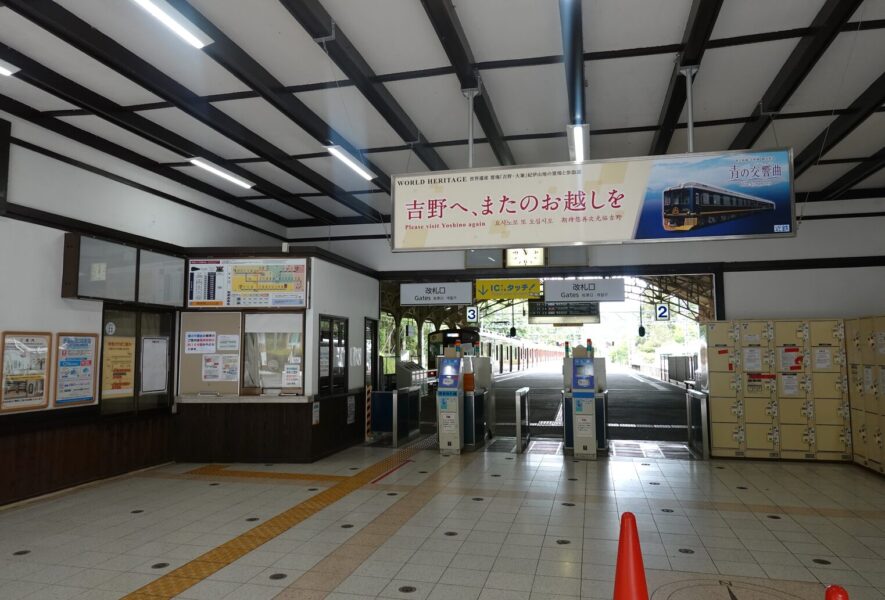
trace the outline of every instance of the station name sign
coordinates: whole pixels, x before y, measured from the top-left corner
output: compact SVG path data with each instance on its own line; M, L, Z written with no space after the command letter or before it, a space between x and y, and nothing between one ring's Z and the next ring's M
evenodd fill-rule
M588 302L625 301L625 287L623 279L581 279L577 280L544 280L544 302Z
M495 247L527 247L620 242L795 236L792 151L782 149L767 151L741 151L646 157L589 162L476 169L396 176L392 178L393 222L393 251L409 251Z
M473 301L473 295L472 282L436 282L432 283L405 283L400 285L400 305L411 305L470 305Z

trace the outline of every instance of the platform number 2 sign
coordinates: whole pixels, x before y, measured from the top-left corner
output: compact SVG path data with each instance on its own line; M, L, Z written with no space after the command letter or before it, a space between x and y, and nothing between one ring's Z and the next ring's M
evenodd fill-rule
M655 321L670 321L670 310L669 305L664 303L660 303L655 305Z
M474 323L478 321L478 308L475 306L468 306L466 310L466 322Z

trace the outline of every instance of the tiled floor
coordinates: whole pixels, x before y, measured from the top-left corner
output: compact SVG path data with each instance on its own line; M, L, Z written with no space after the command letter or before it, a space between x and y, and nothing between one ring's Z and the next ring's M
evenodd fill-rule
M362 598L524 600L611 598L620 512L633 511L637 517L653 600L823 599L823 583L839 583L849 590L852 600L885 599L885 479L849 465L739 461L676 461L643 458L579 462L557 455L488 452L445 458L432 451L418 451L399 468L324 508L238 559L216 565L207 578L196 577L179 598L355 600ZM204 465L170 465L0 511L0 599L122 598L170 572L296 505L311 506L311 497L395 453L381 448L355 448L312 465L231 465L208 474L190 474ZM338 476L328 480L246 477L236 471Z

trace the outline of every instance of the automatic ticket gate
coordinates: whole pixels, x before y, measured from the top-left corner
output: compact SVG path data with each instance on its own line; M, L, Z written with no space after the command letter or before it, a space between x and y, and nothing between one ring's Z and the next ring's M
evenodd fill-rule
M484 445L487 431L486 413L489 388L476 388L472 362L483 357L446 357L442 356L438 358L438 379L436 397L439 448L442 454L459 454L464 450L473 450ZM471 362L465 368L465 359Z
M575 458L596 460L597 452L606 448L605 420L605 394L597 377L596 370L602 360L593 358L592 350L584 356L573 356L564 358L563 373L564 384L563 397L564 446L567 451L572 450ZM581 355L583 348L577 347L574 352ZM600 374L604 380L604 366Z

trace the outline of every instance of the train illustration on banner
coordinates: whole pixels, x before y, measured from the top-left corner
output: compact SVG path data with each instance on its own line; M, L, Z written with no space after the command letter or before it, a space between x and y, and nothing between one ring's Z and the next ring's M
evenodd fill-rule
M774 211L776 207L774 202L749 195L727 190L713 186L695 182L688 182L667 188L663 191L662 214L664 231L687 231L752 215L757 213Z

